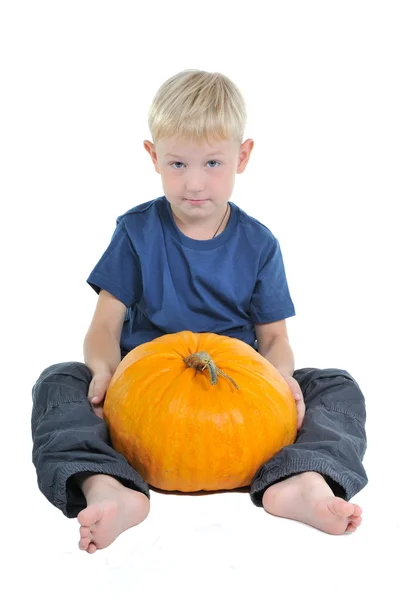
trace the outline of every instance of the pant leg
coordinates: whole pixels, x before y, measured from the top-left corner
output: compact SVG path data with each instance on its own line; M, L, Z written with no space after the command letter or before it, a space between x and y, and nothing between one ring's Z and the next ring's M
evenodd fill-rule
M336 495L348 500L361 490L369 482L362 462L367 444L365 428L366 414L364 397L357 383L347 371L333 368L323 369L304 368L294 372L293 377L299 382L305 402L306 410L303 424L294 443L284 448L258 469L251 484L250 493L251 500L258 506L262 506L262 495L269 486L292 475L307 471L315 471L323 475Z
M75 517L86 505L85 498L73 475L84 473L98 473L110 475L120 480L125 486L142 492L149 497L149 487L139 474L131 467L124 457L112 448L108 430L104 420L95 414L87 397L89 386L92 376L86 365L78 362L65 362L50 366L43 371L32 389L33 405L31 426L32 426L33 449L32 458L36 469L39 488L48 500L70 518Z

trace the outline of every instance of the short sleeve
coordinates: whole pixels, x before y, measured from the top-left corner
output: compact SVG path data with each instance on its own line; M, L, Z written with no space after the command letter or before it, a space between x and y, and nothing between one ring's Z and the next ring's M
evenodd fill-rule
M250 304L250 316L253 323L265 323L278 321L295 315L295 309L290 294L286 277L282 254L278 240L274 238L273 245L266 261L259 271L256 284L253 292Z
M142 295L142 280L140 262L137 254L123 222L119 222L113 234L108 247L88 277L87 282L98 294L102 288L124 303L129 308L135 303L139 301Z

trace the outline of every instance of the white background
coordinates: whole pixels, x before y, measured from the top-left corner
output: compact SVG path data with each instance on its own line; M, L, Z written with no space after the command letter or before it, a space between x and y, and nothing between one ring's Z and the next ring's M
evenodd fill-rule
M268 596L307 598L355 598L370 592L391 600L400 596L396 567L400 538L398 498L399 364L399 266L398 222L400 146L399 3L390 1L198 2L50 1L23 2L11 0L0 3L0 129L1 172L2 372L1 501L2 545L9 558L3 564L12 586L6 598L12 598L28 585L31 598L70 598L89 593L96 598L158 597L170 593L174 598ZM232 201L267 225L280 240L297 316L287 321L297 366L344 367L358 380L367 400L369 445L364 462L371 482L354 500L364 508L364 522L354 535L332 537L302 524L272 517L253 505L246 494L226 494L198 497L153 494L151 515L142 525L124 534L112 546L91 556L78 550L78 523L67 519L40 494L31 460L31 388L44 367L60 361L82 360L82 344L97 298L85 280L108 244L118 215L163 193L161 181L142 145L150 137L146 115L155 92L166 79L187 67L222 72L238 84L246 100L249 117L245 137L256 143L246 173L237 176Z

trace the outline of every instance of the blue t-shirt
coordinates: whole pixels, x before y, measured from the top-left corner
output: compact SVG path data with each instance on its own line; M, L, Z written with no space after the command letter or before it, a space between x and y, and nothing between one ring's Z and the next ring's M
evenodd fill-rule
M278 321L296 315L289 291L279 242L267 227L229 201L231 212L226 228L212 240L195 240L181 233L174 220L170 203L164 195L154 200L136 206L117 218L117 225L108 247L86 281L98 294L103 288L126 305L127 311L121 334L120 346L123 354L137 346L165 334L188 330L195 332L210 332L237 338L256 348L255 324Z

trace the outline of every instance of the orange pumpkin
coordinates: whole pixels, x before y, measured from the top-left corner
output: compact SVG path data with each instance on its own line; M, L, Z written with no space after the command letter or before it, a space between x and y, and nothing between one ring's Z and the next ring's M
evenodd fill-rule
M296 435L296 406L289 387L275 367L249 345L237 339L210 333L182 332L165 335L137 347L127 354L118 366L108 388L104 404L104 417L109 429L113 445L149 484L163 490L190 492L202 490L232 489L249 485L257 469L284 446L294 442Z

